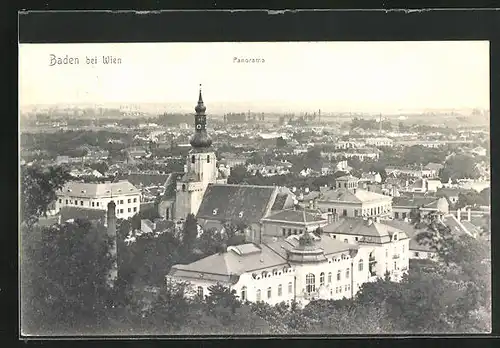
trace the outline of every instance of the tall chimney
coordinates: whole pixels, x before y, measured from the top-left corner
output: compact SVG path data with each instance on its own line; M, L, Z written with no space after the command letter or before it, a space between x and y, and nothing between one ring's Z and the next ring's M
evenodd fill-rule
M117 277L118 270L117 265L117 260L116 225L117 218L116 217L116 205L114 201L109 201L107 208L107 235L111 240L111 244L109 252L112 259L112 266L109 272L108 277L108 285L112 288Z

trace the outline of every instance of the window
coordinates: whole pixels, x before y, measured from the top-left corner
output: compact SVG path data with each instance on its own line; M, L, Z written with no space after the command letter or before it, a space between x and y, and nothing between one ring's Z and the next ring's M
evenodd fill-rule
M203 287L199 286L197 288L197 295L201 298L203 298L204 292Z
M80 205L83 206L84 204L84 202L82 201L80 201Z
M358 271L363 271L363 259L360 259L358 263Z
M347 293L348 289L348 285L345 285L345 290Z
M354 211L354 217L357 217L358 215L358 211L356 208Z
M342 271L338 270L337 275L337 281L340 281L341 279L341 272Z
M394 215L395 215L395 219L399 219L399 212L395 212Z
M261 301L261 291L259 288L256 293L256 300L257 302Z
M323 286L325 282L325 274L326 273L322 272L320 274L320 286Z
M288 293L291 294L293 293L293 286L292 282L289 282L288 285Z
M272 294L272 290L270 286L267 290L267 298L270 299Z
M348 238L344 239L344 243L348 243L348 239L346 239Z
M125 204L123 202L125 201L121 200L120 199L120 204Z
M131 199L128 199L128 203L131 203Z
M328 274L328 282L329 284L332 283L332 274L330 271Z
M398 239L397 233L395 233L393 239L396 240Z
M207 155L207 163L210 163L210 155Z
M282 286L283 285L279 284L278 289L278 296L282 296Z
M306 275L306 291L307 293L311 293L315 291L315 278L314 274L310 273Z
M195 163L195 159L196 159L195 155L192 155L191 158L191 163L195 164L193 163Z
M62 203L62 199L59 199L59 203Z
M346 278L349 279L350 275L350 270L351 269L347 268L345 274L346 274Z
M403 212L402 214L402 218L405 219L407 215L406 212Z
M335 235L333 235L333 239L336 239L337 236Z
M342 293L342 286L339 286L338 291L339 289L339 293Z
M292 229L290 227L288 230L288 235L289 237L292 233Z
M130 213L131 212L131 208L128 208L128 212Z
M293 229L293 234L296 235L297 235L297 229Z
M134 207L133 210L133 212L136 212L137 211L137 207Z
M347 216L347 209L343 209L343 216Z
M96 202L96 206L98 207L99 206L99 202Z
M123 213L124 210L122 209L120 209L120 213Z
M65 202L67 206L68 203L68 200L66 198Z
M286 229L284 228L282 228L282 235L285 236L286 236Z
M355 237L355 241L358 241L360 239L357 237Z
M394 262L394 270L398 269L397 268L397 264L395 260Z
M137 198L134 198L133 201L135 204L137 202Z
M247 290L246 286L243 286L241 292L241 299L242 301L246 301L246 294Z
M91 203L93 208L95 206L95 202L94 202Z
M182 191L185 192L186 190L186 186L184 183L182 186Z

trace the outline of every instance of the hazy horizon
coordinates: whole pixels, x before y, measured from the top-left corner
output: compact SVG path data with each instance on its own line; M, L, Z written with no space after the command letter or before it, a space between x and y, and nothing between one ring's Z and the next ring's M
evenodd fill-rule
M360 112L367 113L422 112L432 110L489 109L489 41L450 41L446 42L312 42L290 43L196 43L52 44L19 44L19 99L21 108L36 105L48 107L59 105L120 105L124 106L167 105L179 112L192 112L198 96L199 83L203 85L203 94L208 112L301 112ZM103 55L112 55L121 59L123 63L114 65L85 64L85 57L99 57ZM51 53L58 57L66 56L79 57L81 64L49 66ZM265 59L264 63L235 63L234 57Z

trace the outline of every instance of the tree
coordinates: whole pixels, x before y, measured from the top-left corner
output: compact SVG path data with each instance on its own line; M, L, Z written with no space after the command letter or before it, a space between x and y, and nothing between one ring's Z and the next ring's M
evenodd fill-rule
M241 304L236 295L236 291L229 288L225 286L220 284L216 284L209 287L209 294L205 298L206 308L208 315L214 316L220 320L224 323L230 323L232 316L236 313L236 309L240 307Z
M106 162L96 162L98 163L93 163L89 166L93 169L96 170L100 173L104 175L105 175L109 168Z
M198 234L198 226L197 221L194 214L188 214L184 223L181 236L182 240L182 253L184 258L189 259L192 253L195 246L196 241Z
M445 162L445 166L444 168L448 169L451 174L452 172L451 178L454 179L471 178L475 179L479 177L479 173L476 167L476 159L471 156L462 154L458 154L451 157Z
M56 190L60 189L71 177L68 170L62 167L50 167L43 169L37 166L23 166L21 170L21 219L25 224L32 225L38 221L39 217L46 215L47 210L49 205L57 199Z
M310 168L314 170L321 170L322 158L320 149L316 147L314 147L310 149L304 154L304 163L305 167Z
M490 187L488 187L484 189L480 192L481 200L482 198L482 203L489 206L490 204L491 206L491 191Z
M106 314L110 302L107 276L113 261L109 253L110 241L103 230L87 221L78 220L73 223L29 230L28 226L23 227L21 274L21 288L23 293L21 306L23 327L22 331L27 334L76 334L101 332L107 327Z
M283 137L280 137L276 139L276 145L278 148L282 148L287 146L287 142L286 141Z
M246 166L242 165L238 165L231 168L230 174L228 178L228 183L231 184L240 184L244 182L244 181L247 177L247 170Z

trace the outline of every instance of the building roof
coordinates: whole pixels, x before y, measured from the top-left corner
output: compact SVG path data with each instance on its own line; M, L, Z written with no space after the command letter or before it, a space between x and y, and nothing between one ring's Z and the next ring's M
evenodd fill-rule
M392 206L395 207L402 207L417 208L422 206L426 206L433 203L438 201L438 198L432 197L415 197L401 196L399 197L393 197Z
M302 223L304 222L304 215L305 213L306 222L321 222L327 220L322 218L304 211L300 210L288 209L290 210L284 210L266 217L263 219L265 220L282 221Z
M197 218L210 220L227 221L242 220L251 223L257 223L264 217L270 204L274 204L273 198L276 188L273 186L233 185L227 184L209 184L206 190L197 214Z
M235 283L240 275L244 273L262 270L286 265L288 261L270 249L263 246L250 246L247 244L228 248L227 252L215 254L202 259L187 265L174 265L169 275L172 276L177 276L215 281L221 281Z
M351 235L355 236L374 237L376 242L382 243L390 241L391 237L394 233L403 234L400 239L408 238L408 236L404 230L395 227L384 222L376 222L374 221L370 223L362 219L347 218L343 218L322 228L325 233L334 233Z
M349 203L364 203L384 199L388 200L392 198L378 193L373 192L358 188L350 190L343 188L339 188L337 189L329 190L322 193L322 196L317 200L322 201L331 201Z
M413 251L424 251L426 252L433 251L430 246L426 244L422 244L418 243L417 238L418 234L425 230L416 229L414 225L410 223L404 221L398 220L389 220L384 223L395 228L397 228L405 232L405 233L410 239L409 245L409 249Z
M129 181L132 185L137 186L142 186L146 187L151 186L164 186L170 174L154 174L134 173L126 174L119 176L119 179L124 179Z
M281 193L277 195L273 205L271 209L272 211L276 211L284 209L285 204L287 199L289 195Z
M123 180L113 183L109 182L103 183L85 183L73 181L67 182L62 189L57 192L60 194L69 195L84 198L107 197L113 195L118 196L128 194L138 194L141 192L127 180Z
M442 221L445 225L449 227L452 233L460 234L475 235L472 233L478 229L475 229L471 231L464 225L462 221L460 221L452 214L448 214L442 217Z
M325 256L326 256L342 252L347 252L350 250L355 250L360 249L358 245L346 243L328 236L324 236L322 237L315 237L315 248L318 248L322 250ZM287 253L292 250L298 247L300 243L299 241L300 237L299 235L293 235L285 239L281 238L276 238L276 240L264 243L263 246L268 248L272 250L276 253L280 255L283 259L287 259Z
M65 222L71 220L82 219L92 221L98 221L104 223L106 222L106 215L108 211L104 210L85 208L74 206L65 206L60 209L61 222Z
M443 164L430 162L424 168L424 169L433 170L438 170L443 168L444 167Z

